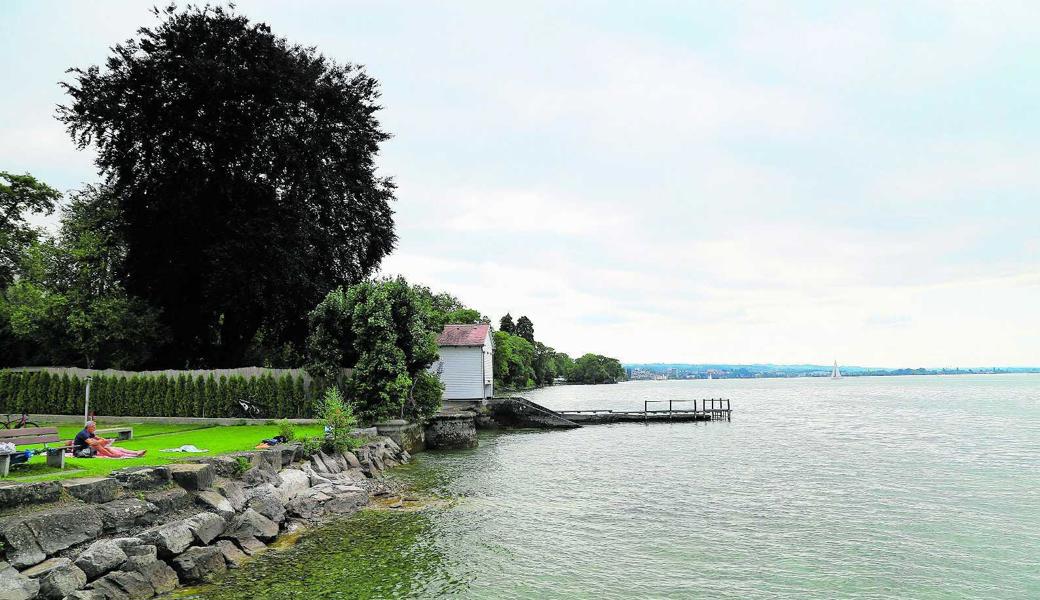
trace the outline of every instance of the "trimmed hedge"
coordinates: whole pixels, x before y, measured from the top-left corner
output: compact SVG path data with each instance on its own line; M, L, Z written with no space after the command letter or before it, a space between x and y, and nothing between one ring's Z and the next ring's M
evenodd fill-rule
M103 416L157 416L238 418L247 416L237 402L246 400L260 411L256 418L312 418L313 412L311 398L314 391L305 386L303 378L285 374L279 378L269 375L247 378L237 375L220 377L180 375L175 377L159 376L112 376L96 375L92 378L90 411ZM0 413L63 414L83 414L86 380L78 377L41 371L0 371Z

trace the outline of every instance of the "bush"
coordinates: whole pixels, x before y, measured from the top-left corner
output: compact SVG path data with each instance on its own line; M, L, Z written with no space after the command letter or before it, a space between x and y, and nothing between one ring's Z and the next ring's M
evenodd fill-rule
M279 431L279 435L286 441L292 441L296 435L294 426L286 419L281 419L277 424Z
M95 374L91 380L90 410L101 416L157 416L239 417L243 416L238 400L250 400L261 411L258 417L274 419L308 417L311 412L303 379L298 377L293 382L287 374L280 382L269 375L247 379L240 376L221 376L218 381L213 375L197 376L182 374L173 376L135 375L130 377ZM78 377L41 371L5 371L0 371L0 413L17 413L81 415L84 408L86 380Z
M350 434L356 426L357 422L350 404L344 401L341 392L335 387L329 387L325 392L316 411L324 422L325 430L325 437L323 448L327 451L341 452L354 449L361 445L361 441Z

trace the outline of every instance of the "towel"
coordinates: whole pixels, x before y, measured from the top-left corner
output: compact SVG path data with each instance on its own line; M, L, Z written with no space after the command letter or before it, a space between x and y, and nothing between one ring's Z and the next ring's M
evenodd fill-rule
M184 445L178 448L168 449L164 449L160 452L172 452L195 453L204 453L209 451L204 449L199 449L193 445Z

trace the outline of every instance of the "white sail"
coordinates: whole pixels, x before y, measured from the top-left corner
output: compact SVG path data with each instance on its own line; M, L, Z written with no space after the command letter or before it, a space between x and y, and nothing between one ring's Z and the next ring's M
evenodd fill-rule
M834 378L841 378L842 376L840 371L836 360L835 360L833 368L831 377Z

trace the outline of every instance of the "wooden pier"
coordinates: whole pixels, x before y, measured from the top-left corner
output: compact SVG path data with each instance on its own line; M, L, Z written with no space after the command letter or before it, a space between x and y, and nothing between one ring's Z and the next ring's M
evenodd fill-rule
M577 424L588 425L627 422L678 422L731 420L730 399L704 399L702 400L652 400L644 401L644 411L585 410L575 411L555 411L558 415ZM668 408L651 410L650 405L668 403Z

